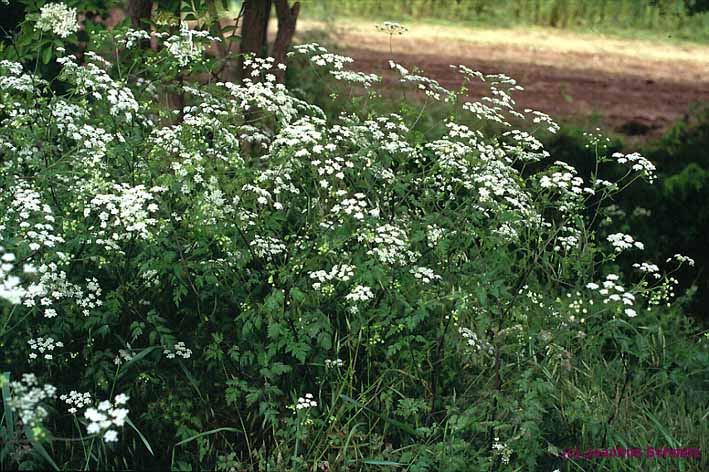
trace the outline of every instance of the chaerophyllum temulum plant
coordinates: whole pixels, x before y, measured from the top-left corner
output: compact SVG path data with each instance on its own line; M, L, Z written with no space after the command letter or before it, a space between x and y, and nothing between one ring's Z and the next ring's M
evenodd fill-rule
M584 180L571 165L554 161L534 133L555 133L559 127L544 112L517 109L513 95L522 90L513 79L454 66L466 88L490 92L477 102L391 60L386 66L419 109L377 114L355 109L332 117L276 80L273 71L286 66L260 57L245 61L248 75L236 83L216 79L206 50L215 38L184 25L147 32L120 27L96 36L79 57L69 53L74 25L43 20L44 9L35 26L53 25L66 46L57 49L60 74L49 79L35 73L31 62L0 61L0 283L3 389L2 464L52 464L59 468L142 468L145 464L249 470L357 470L378 464L406 466L411 470L484 470L558 461L558 449L583 436L577 429L586 424L600 438L610 430L622 398L589 391L571 399L573 412L563 409L569 381L595 353L619 370L606 372L614 394L627 388L630 366L647 363L643 332L658 322L673 295L672 269L693 261L681 255L662 264L642 259L642 243L625 234L598 229L608 203L636 179L653 180L654 166L638 154L605 154L601 137L591 137L597 156L594 174ZM357 99L382 100L373 90L382 77L349 69L350 59L310 44L295 46L290 59L305 61L321 80ZM450 118L434 129L421 128L421 106L448 106ZM637 257L636 272L622 274L616 260ZM158 48L145 47L151 35Z

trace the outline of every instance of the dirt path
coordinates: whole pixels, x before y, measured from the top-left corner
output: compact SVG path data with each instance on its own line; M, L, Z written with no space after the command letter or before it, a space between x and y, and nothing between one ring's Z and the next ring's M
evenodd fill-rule
M457 88L460 84L459 75L450 68L449 64L465 64L484 73L504 73L518 80L526 90L516 96L519 106L542 110L562 120L586 121L596 115L602 123L618 133L645 139L659 135L686 113L693 102L709 102L709 48L696 45L616 39L539 29L511 30L478 30L447 26L421 25L408 25L409 32L394 38L391 46L394 59L406 67L416 66L448 88ZM325 28L343 51L355 59L354 69L381 73L391 56L388 36L376 31L372 23L349 21L331 24L303 21L299 26L300 31L306 33Z

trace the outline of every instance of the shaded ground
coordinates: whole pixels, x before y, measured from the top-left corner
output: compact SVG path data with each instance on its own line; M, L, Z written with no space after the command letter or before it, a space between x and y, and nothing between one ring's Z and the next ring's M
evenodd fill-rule
M460 76L450 68L449 64L465 64L484 73L504 73L518 80L526 90L516 96L519 106L538 109L564 121L585 121L596 116L600 122L618 133L643 139L658 136L675 121L683 117L693 102L709 102L709 48L695 45L615 39L546 30L478 30L432 25L409 25L410 31L393 39L390 52L389 37L376 31L372 23L349 21L331 24L303 21L298 28L306 33L325 28L338 45L338 50L354 58L356 70L382 73L388 60L392 58L406 67L418 66L428 76L437 80L448 89L460 86Z

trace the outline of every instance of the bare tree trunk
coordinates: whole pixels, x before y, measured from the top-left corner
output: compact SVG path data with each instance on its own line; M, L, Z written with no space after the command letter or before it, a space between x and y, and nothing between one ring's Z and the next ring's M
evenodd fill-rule
M241 57L239 61L239 66L240 76L242 80L245 76L244 71L243 60L245 54L252 54L258 57L262 57L265 53L267 42L267 31L271 8L272 3L271 0L244 0L244 5L240 46Z
M288 4L288 0L274 0L275 4L278 22L278 28L277 35L271 50L271 55L275 60L275 64L285 63L286 53L291 43L295 33L297 20L300 8L300 2L296 2L291 9ZM284 71L277 68L275 72L278 81L282 83L284 80Z
M150 20L152 14L153 2L152 0L128 0L128 4L127 11L133 28L137 28L146 29L146 20Z

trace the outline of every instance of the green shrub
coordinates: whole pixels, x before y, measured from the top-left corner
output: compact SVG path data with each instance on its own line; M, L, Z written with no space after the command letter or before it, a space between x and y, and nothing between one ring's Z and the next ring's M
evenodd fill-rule
M597 170L585 181L570 165L552 161L538 139L511 123L557 132L558 128L543 112L514 110L515 81L503 75L483 75L459 65L461 80L486 83L492 93L480 102L466 102L431 80L391 63L407 93L506 129L497 135L451 121L427 128L425 114L411 102L399 114L349 113L331 116L274 81L272 60L251 59L249 76L240 85L193 78L210 77L214 62L202 53L209 35L183 27L178 33L156 32L162 48L140 49L145 33L120 28L93 39L81 61L56 47L61 73L50 83L15 61L0 61L0 242L0 277L3 409L0 458L3 468L233 470L375 470L386 467L420 470L584 469L629 470L683 460L683 468L701 470L698 459L564 460L563 449L605 447L704 447L707 439L701 387L706 371L706 342L679 310L664 307L673 299L673 281L651 263L624 274L616 266L643 246L628 235L593 231L595 219L613 217L607 204L624 187L639 179L653 179L654 165L638 154L609 155L599 137L590 137L597 165L625 169L615 182L599 179ZM379 78L347 70L349 60L311 44L294 48L340 93L357 101ZM35 57L40 46L29 42L21 57ZM693 263L679 255L663 268Z

